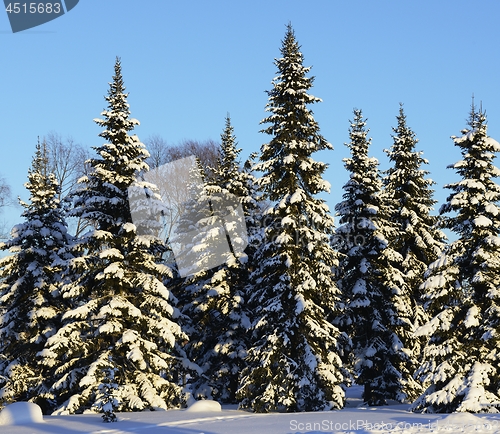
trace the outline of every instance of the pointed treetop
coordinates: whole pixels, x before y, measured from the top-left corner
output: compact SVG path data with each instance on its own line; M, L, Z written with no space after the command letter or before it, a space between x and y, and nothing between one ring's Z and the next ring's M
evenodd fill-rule
M116 74L112 77L114 82L110 83L111 87L109 92L108 93L108 94L115 93L115 94L120 93L125 93L125 89L121 68L121 58L117 56L115 62L114 69Z
M469 114L469 118L467 120L467 125L468 125L473 129L475 129L477 125L477 115L476 108L474 100L474 94L472 94L472 99L471 106Z
M319 125L314 119L312 111L307 106L322 100L308 93L312 86L313 78L306 76L311 68L303 66L303 57L290 24L281 46L281 51L284 57L274 60L278 70L278 75L272 80L273 88L267 92L269 98L265 108L269 115L260 122L269 125L260 131L272 136L270 142L261 146L260 162L254 166L254 170L261 171L265 173L259 182L265 189L271 200L281 200L283 191L297 191L297 187L306 190L308 194L316 194L322 191L328 191L330 185L318 179L326 169L327 165L313 160L310 156L317 151L334 148L320 133ZM314 174L308 173L312 169Z
M467 125L473 130L477 129L480 124L485 121L485 113L482 108L482 101L480 101L480 103L479 112L475 104L474 94L472 94L472 98L471 107L469 114L469 118L467 120Z
M396 162L395 169L405 169L406 161L411 156L407 155L405 159L404 154L414 153L415 145L419 142L415 134L407 124L407 120L402 103L400 103L399 113L396 117L397 121L397 126L392 128L394 134L392 136L393 140L393 144L390 149L383 150L388 154L390 160ZM417 158L414 162L426 163L426 160Z
M292 23L288 23L286 29L285 37L282 42L282 46L280 50L283 56L283 57L287 57L293 54L299 54L302 59L300 51L300 46L297 41L295 37L295 33L291 24Z
M295 33L292 27L291 23L289 23L286 28L286 32L280 50L283 58L275 59L275 63L278 68L280 74L287 76L289 81L297 81L292 78L297 78L310 71L311 67L303 67L304 57L300 49L301 47L296 39ZM305 89L308 90L314 81L314 77L308 77L302 84L306 84Z
M32 161L32 167L28 171L29 175L36 173L44 176L48 176L48 153L47 146L45 142L41 143L39 137L37 142L35 154Z
M403 103L400 102L399 105L399 115L397 116L396 117L398 121L398 128L401 124L402 125L406 126L406 116L404 111L404 107Z
M221 147L219 161L220 170L221 170L226 172L232 172L235 177L239 166L237 162L238 156L241 150L237 148L236 136L234 134L234 128L231 123L230 115L228 113L225 120L225 127L223 132L221 135ZM232 175L228 173L228 177Z
M93 119L97 124L105 127L108 131L100 134L100 137L112 141L114 135L119 135L122 141L126 133L134 129L136 125L140 124L138 120L130 118L130 109L127 101L128 93L125 93L125 88L122 74L121 59L116 57L114 68L115 73L113 76L113 81L109 83L108 93L104 98L108 103L108 107L101 114L106 119Z
M350 121L350 127L349 131L351 142L345 145L352 150L354 155L363 154L367 154L369 145L371 144L371 138L367 138L368 133L370 130L366 128L367 122L367 118L363 119L362 109L354 109L353 112L354 116L353 121Z

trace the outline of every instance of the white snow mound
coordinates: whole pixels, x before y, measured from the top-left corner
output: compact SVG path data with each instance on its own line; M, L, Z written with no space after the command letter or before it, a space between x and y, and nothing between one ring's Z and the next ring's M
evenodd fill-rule
M41 409L37 404L27 402L15 402L5 407L0 413L0 426L13 425L19 425L35 423L43 423L43 417Z
M191 412L219 412L223 409L221 409L221 405L217 401L209 400L198 400L189 406L186 410L186 411Z
M443 425L460 426L464 427L469 426L481 426L486 422L483 419L473 414L466 412L461 412L459 413L452 413L442 419L439 423Z

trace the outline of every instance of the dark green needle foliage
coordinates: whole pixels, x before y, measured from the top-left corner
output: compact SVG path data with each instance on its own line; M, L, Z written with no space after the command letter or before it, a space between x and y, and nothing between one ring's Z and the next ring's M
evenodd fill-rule
M333 220L325 203L315 195L329 190L329 184L321 177L328 165L314 160L311 156L315 152L333 148L320 133L318 125L308 105L321 101L308 93L314 80L306 76L310 69L303 66L303 56L291 25L288 25L281 49L281 57L275 60L278 70L266 109L270 114L261 122L268 126L262 131L270 136L270 141L261 147L260 160L254 168L264 173L258 182L270 204L264 215L265 238L256 252L256 267L250 278L251 288L249 300L252 311L251 341L238 392L241 407L259 412L280 411L309 411L342 408L345 400L342 384L346 381L346 373L341 360L345 337L331 322L338 308L339 291L333 279L332 270L337 258L330 245L329 239L333 232Z

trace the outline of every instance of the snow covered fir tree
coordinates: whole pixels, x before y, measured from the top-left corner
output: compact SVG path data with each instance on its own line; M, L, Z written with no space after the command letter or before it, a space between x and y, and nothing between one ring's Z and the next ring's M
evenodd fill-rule
M261 147L260 161L254 167L264 174L257 181L272 204L265 212L265 239L256 252L256 267L250 278L251 286L249 302L252 312L251 340L237 395L241 408L248 408L258 412L281 411L308 411L343 408L345 400L343 385L347 379L341 358L345 337L330 321L336 314L339 293L331 271L337 256L328 242L333 230L333 220L325 203L315 195L329 190L329 184L321 177L327 165L313 160L311 156L314 152L332 148L322 136L312 111L306 107L321 100L309 94L313 79L306 76L310 68L303 66L303 57L292 28L289 24L281 48L282 57L274 60L278 70L266 109L271 114L260 123L270 124L262 131L271 136L270 141Z
M0 400L4 403L19 401L33 400L45 407L37 398L39 394L43 393L46 382L45 372L40 365L38 354L48 339L55 334L59 327L62 313L66 303L60 295L60 286L65 281L63 262L71 257L68 251L72 238L68 233L59 197L60 187L53 173L49 173L48 166L47 149L44 143L38 143L32 165L28 173L28 181L25 186L31 194L28 202L20 202L25 211L21 214L25 221L13 227L11 238L7 242L0 244L1 249L10 253L0 261Z
M404 284L398 289L405 292L410 301L412 314L409 322L405 321L395 329L410 357L402 369L406 371L407 384L404 391L410 401L417 397L422 391L420 383L413 380L414 372L418 366L424 340L414 338L414 331L428 319L427 311L424 309L421 288L424 278L424 274L430 264L438 258L445 244L445 235L437 228L438 218L430 214L434 205L432 186L435 182L425 177L430 173L420 167L428 163L415 148L418 141L413 131L408 127L405 113L401 103L397 120L397 125L393 130L393 145L386 152L393 167L385 172L383 196L384 205L388 212L388 218L385 226L389 245L396 251L402 255L401 272L404 277Z
M351 152L351 158L344 159L346 169L349 174L349 180L344 186L343 201L336 206L340 227L336 230L335 243L341 255L337 274L339 287L342 293L345 308L339 320L341 327L351 337L353 348L351 362L356 383L364 386L363 399L369 405L384 405L389 399L403 401L408 397L408 391L412 382L408 369L409 357L400 335L401 331L411 328L411 300L405 290L404 277L400 268L402 256L391 248L386 238L389 222L382 194L382 182L377 159L368 155L371 139L367 139L366 121L362 115L362 111L356 109L350 127L350 141L347 145Z
M422 152L415 150L418 140L415 134L407 124L407 118L401 103L397 120L397 126L393 128L393 146L389 149L385 150L393 166L384 173L383 181L385 198L391 211L391 220L395 223L397 237L393 242L393 246L404 256L403 271L409 287L417 290L423 280L423 275L430 263L434 262L441 253L445 243L445 236L437 226L438 218L430 214L436 202L433 198L434 191L431 186L436 183L427 177L430 172L421 168L423 164L428 164L427 160L422 157ZM418 293L413 297L417 300L422 299Z
M205 254L217 249L214 243L226 242L229 249L223 263L209 270L204 270L187 277L182 283L180 290L185 294L179 294L179 300L189 299L180 309L189 320L187 352L191 360L202 368L203 373L192 381L192 392L196 398L215 399L223 403L236 403L236 391L240 374L245 362L247 342L247 332L250 322L245 304L248 297L244 292L248 281L249 265L253 259L253 241L258 235L258 227L256 223L260 212L256 196L254 176L239 165L238 156L241 150L236 148L236 139L229 117L227 117L224 131L221 137L220 157L217 167L211 168L212 176L204 181L203 194L195 201L205 209L205 214L200 215L196 222L190 221L189 225L196 225L201 235L191 248L198 260ZM217 226L218 221L219 231L206 230L207 226ZM238 213L234 206L240 204L243 214ZM240 243L239 248L235 249L235 243Z
M89 161L90 173L81 179L74 197L71 215L85 219L92 223L93 229L81 237L72 249L76 257L67 264L72 281L61 288L62 297L71 306L62 317L62 325L54 336L50 336L42 353L42 364L49 373L51 381L49 397L56 401L56 414L78 413L90 409L103 410L102 385L109 383L108 372L114 372L113 380L116 385L112 392L113 411L128 411L178 406L181 402L181 387L179 377L182 370L182 355L178 342L187 338L175 321L176 313L173 297L161 281L171 272L154 254L153 238L137 235L137 227L132 223L127 190L135 181L139 172L149 170L145 161L149 154L136 135L129 135L139 121L131 118L121 71L121 64L118 58L115 64L115 72L106 99L108 107L95 122L104 129L99 135L107 142L95 149L97 156Z
M500 175L499 169L494 166L493 161L500 149L500 144L487 135L486 113L472 105L467 128L461 131L462 136L452 137L456 146L460 148L463 159L448 167L455 169L461 180L444 186L452 191L439 211L444 216L444 227L450 229L457 237L434 263L429 267L423 287L425 292L426 308L435 315L417 331L418 335L429 337L429 342L424 351L424 360L417 373L422 382L428 386L424 393L413 403L412 410L427 412L497 412L500 399L499 337L500 327L500 212L500 186L493 180Z

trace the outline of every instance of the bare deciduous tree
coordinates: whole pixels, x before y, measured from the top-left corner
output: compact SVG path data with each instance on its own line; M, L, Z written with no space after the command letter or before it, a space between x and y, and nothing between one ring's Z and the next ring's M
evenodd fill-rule
M145 142L146 147L149 153L150 153L150 157L146 161L150 168L151 169L155 169L171 161L169 154L169 147L170 147L167 143L167 141L160 136L155 135L148 138Z
M11 190L10 186L4 178L0 176L0 212L2 212L5 207L13 205L14 202L11 195ZM8 237L8 230L6 221L0 221L0 239L4 239Z
M195 156L199 160L207 172L210 173L210 168L214 168L218 163L220 152L220 146L218 142L211 140L200 141L194 140L184 140L178 144L174 145L168 144L166 140L157 135L153 135L144 142L151 156L146 161L152 170L170 162L191 156Z
M146 161L151 169L147 178L159 188L159 192L166 206L165 213L162 218L164 227L162 237L169 240L176 225L184 211L184 205L189 198L189 189L178 180L189 180L190 163L186 163L185 167L179 162L172 166L168 164L191 156L195 156L199 160L208 179L212 174L212 169L218 167L220 154L220 144L212 140L201 141L191 140L185 140L175 145L170 145L161 137L156 135L149 138L144 142L151 156Z
M90 152L81 145L75 142L73 138L69 137L65 140L57 133L51 132L43 139L47 146L48 156L49 171L55 175L61 186L61 195L60 199L66 196L75 186L79 178L87 173L88 168L85 162L90 158Z
M0 209L11 204L12 202L11 195L11 191L10 187L6 181L3 177L0 177Z
M58 133L50 132L43 140L47 148L48 172L54 173L61 187L59 200L64 200L76 186L79 178L88 173L89 167L86 162L90 157L90 151L77 143L70 137L63 139ZM68 223L71 232L78 236L88 227L88 222L85 222L80 219L76 220L69 218Z

